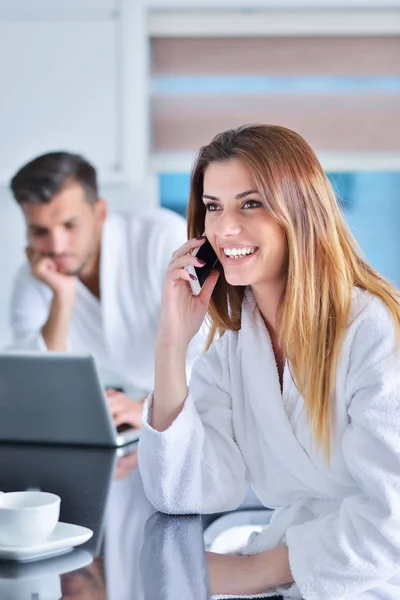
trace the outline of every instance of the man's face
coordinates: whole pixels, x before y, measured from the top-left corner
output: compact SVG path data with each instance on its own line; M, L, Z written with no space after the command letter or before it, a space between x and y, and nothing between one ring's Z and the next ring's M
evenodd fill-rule
M46 204L23 204L22 208L26 219L28 246L35 251L54 260L59 272L69 275L79 275L83 269L96 253L101 236L101 231L106 215L106 202L99 198L93 206L86 200L84 188L79 183L73 182L66 186Z

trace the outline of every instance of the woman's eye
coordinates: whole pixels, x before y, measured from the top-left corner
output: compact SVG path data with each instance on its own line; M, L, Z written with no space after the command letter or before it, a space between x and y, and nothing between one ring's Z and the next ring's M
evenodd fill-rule
M242 208L246 209L257 208L262 206L262 204L260 201L252 200L247 200L242 206Z
M207 212L211 212L219 210L219 205L215 203L210 202L210 203L205 204L205 207Z

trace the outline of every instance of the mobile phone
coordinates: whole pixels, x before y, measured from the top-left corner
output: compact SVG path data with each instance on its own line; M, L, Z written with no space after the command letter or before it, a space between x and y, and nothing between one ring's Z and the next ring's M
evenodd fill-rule
M186 266L185 268L189 274L193 275L197 278L194 280L190 279L190 285L194 295L199 295L206 281L212 270L216 268L220 264L217 256L209 241L207 240L199 247L193 250L192 255L205 262L205 265L201 267L197 267L190 265Z

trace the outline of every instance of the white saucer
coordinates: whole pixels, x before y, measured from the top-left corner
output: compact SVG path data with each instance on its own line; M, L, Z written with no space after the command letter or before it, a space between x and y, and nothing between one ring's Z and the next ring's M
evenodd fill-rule
M89 528L76 525L59 522L50 537L39 544L27 546L8 546L0 545L0 559L22 561L32 561L53 556L67 552L76 546L83 544L92 537L93 533Z
M94 558L90 553L80 548L75 548L60 556L51 557L45 560L27 562L23 562L0 560L0 590L2 583L6 580L16 580L20 581L30 579L38 579L44 577L56 575L60 575L78 570L92 563ZM0 593L0 599L4 598Z

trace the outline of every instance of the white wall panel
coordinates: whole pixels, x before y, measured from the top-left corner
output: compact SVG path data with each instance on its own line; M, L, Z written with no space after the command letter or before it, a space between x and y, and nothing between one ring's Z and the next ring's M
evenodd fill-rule
M118 120L117 41L117 24L114 20L88 22L42 22L34 24L27 22L0 22L0 87L0 180L6 181L18 166L39 153L60 148L81 152L86 155L104 172L115 173L120 167Z
M64 13L70 11L105 10L103 9L115 10L118 6L120 0L33 0L4 0L0 0L0 10L5 12L28 11L30 14L39 13L43 11L50 11L53 13L57 11Z

